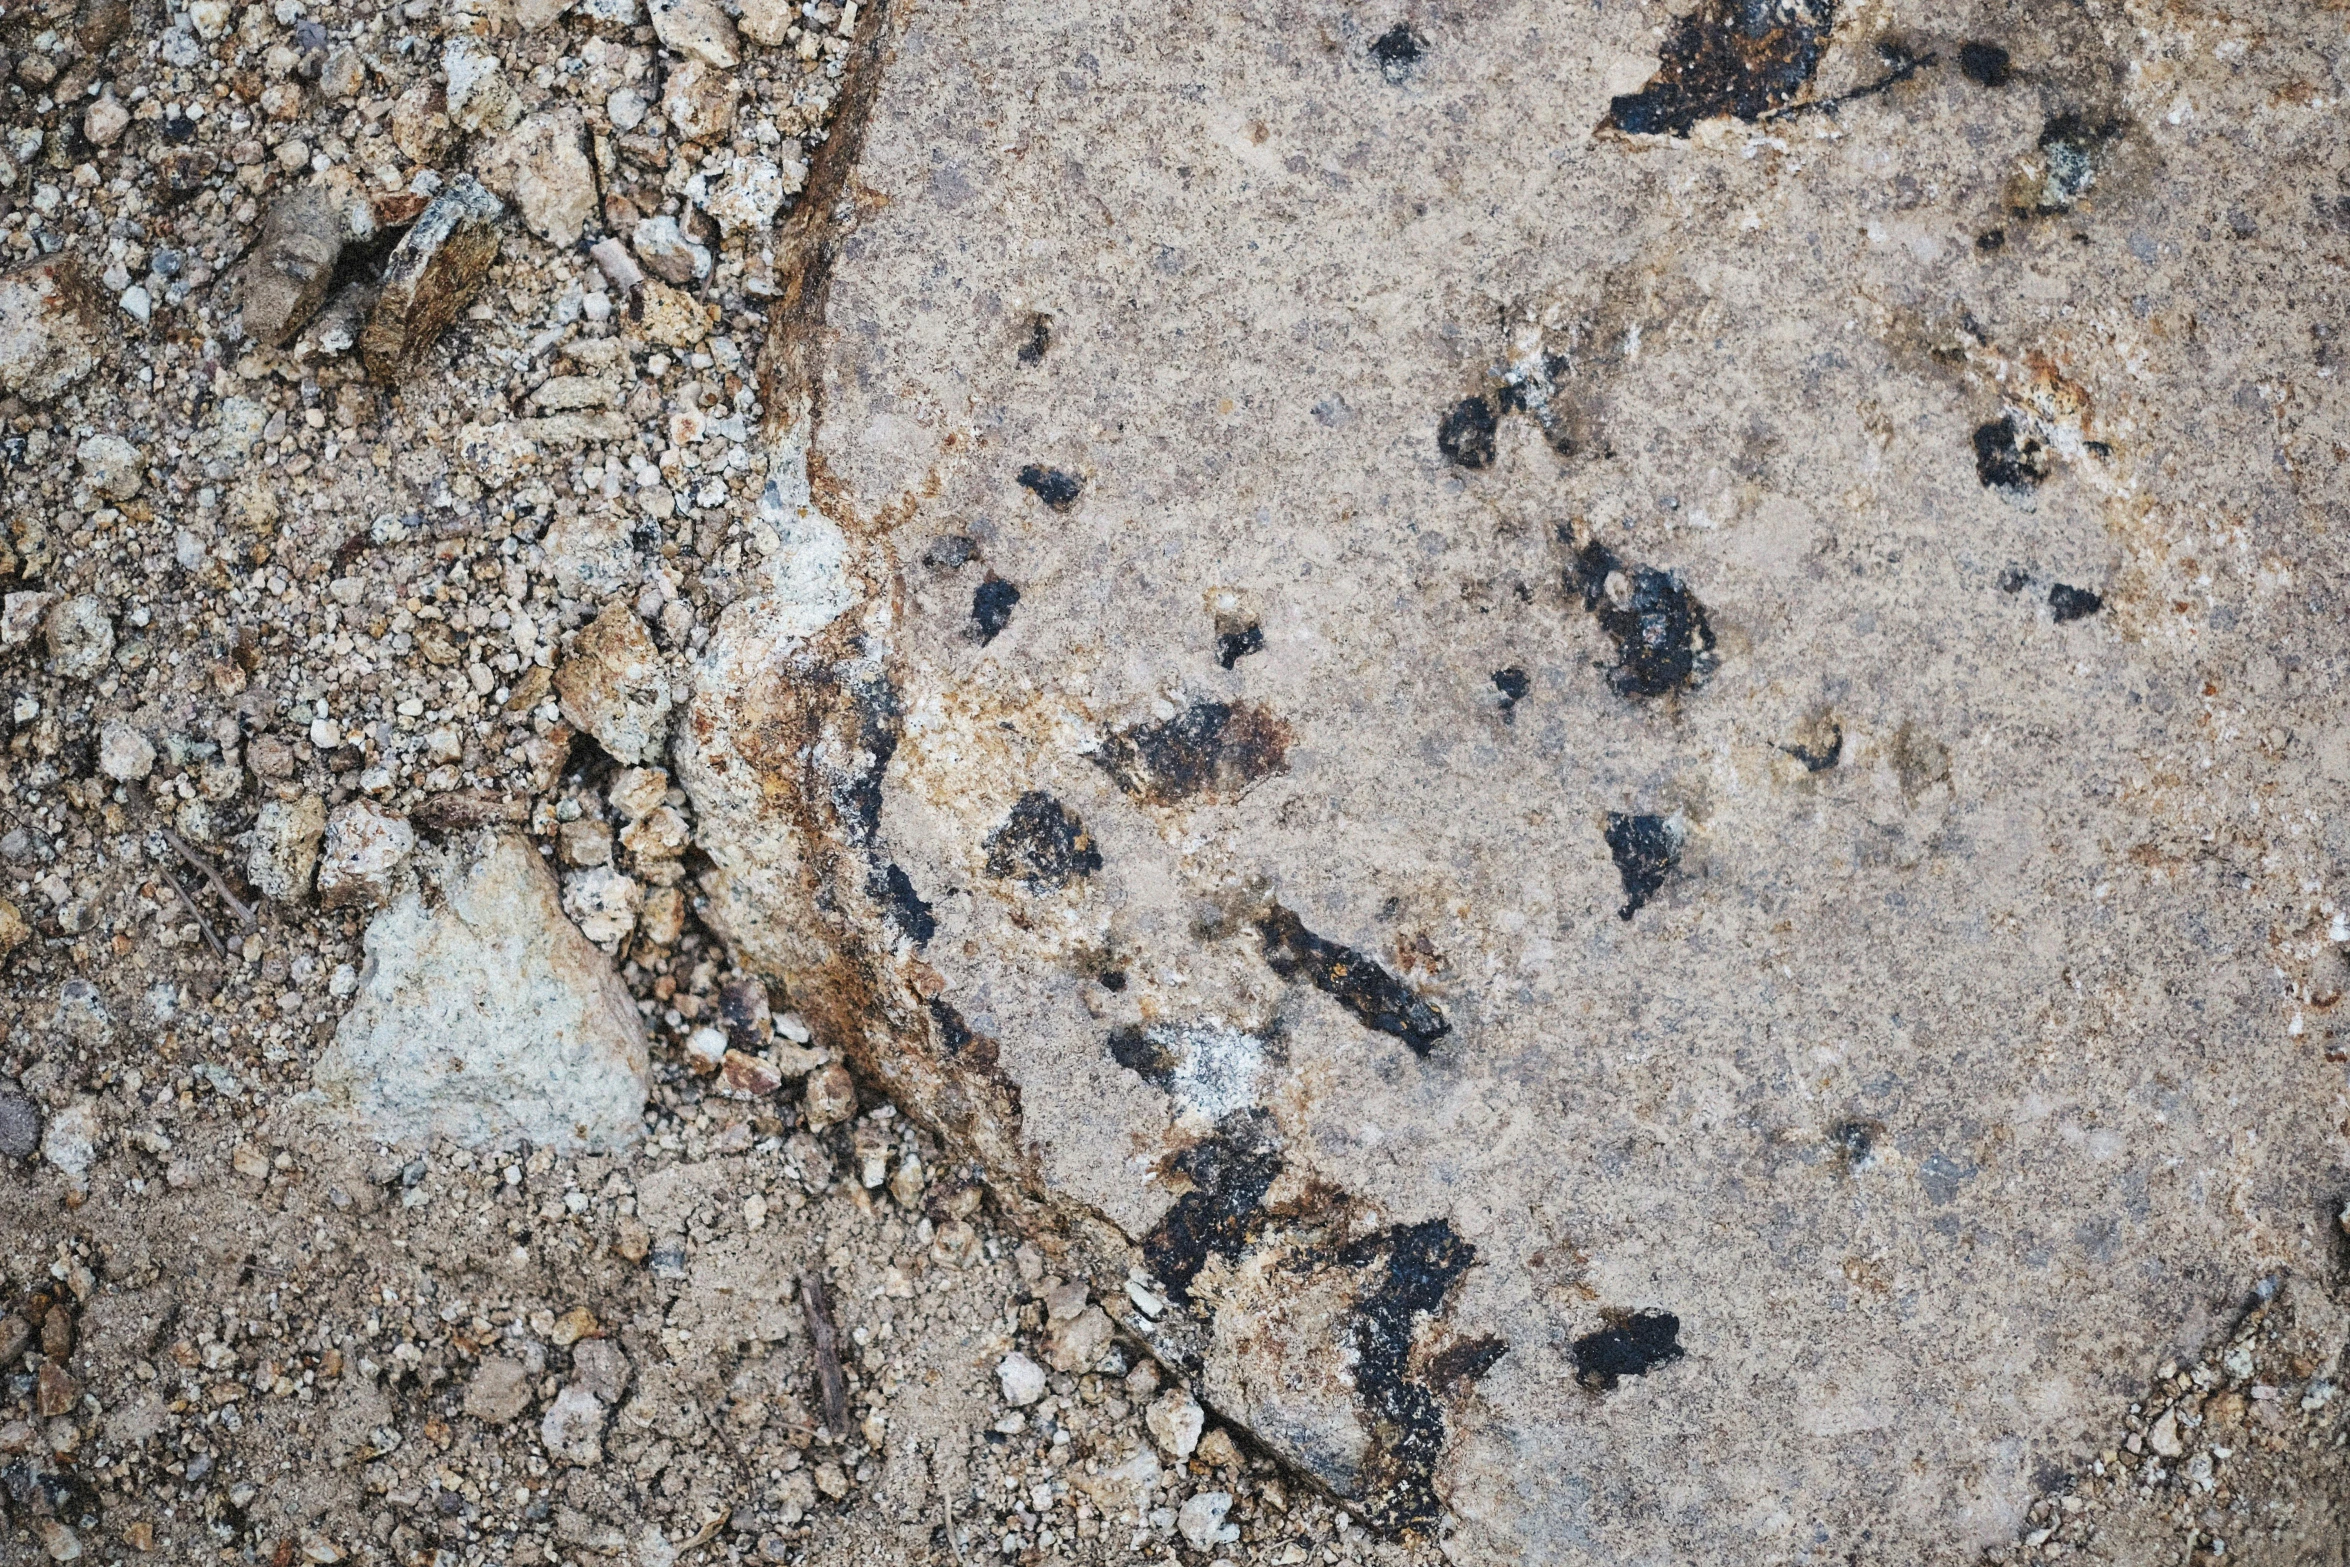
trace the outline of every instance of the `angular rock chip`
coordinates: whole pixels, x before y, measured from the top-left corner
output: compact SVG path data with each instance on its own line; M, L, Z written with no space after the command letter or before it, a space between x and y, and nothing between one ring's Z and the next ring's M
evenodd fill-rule
M661 656L641 620L624 604L612 604L580 633L573 653L558 667L552 680L564 717L591 736L617 760L625 764L658 761L663 753L672 699Z
M584 122L577 108L558 108L531 115L489 146L477 167L484 186L513 201L525 226L557 246L569 247L596 213L596 184L586 151Z
M370 378L394 385L406 378L470 298L497 251L502 204L470 176L461 176L427 206L387 259L376 305L359 347Z
M107 306L69 258L59 255L0 274L0 394L16 395L35 405L52 401L96 367L105 338L102 325L108 318Z
M353 1114L371 1135L413 1146L442 1136L471 1148L526 1143L572 1151L618 1148L639 1137L648 1070L647 1046L633 1000L605 957L564 916L553 876L527 840L489 835L477 845L419 851L420 883L372 920L363 938L366 960L357 997L313 1075L329 1104Z
M305 183L282 196L270 207L260 234L237 274L235 298L246 335L271 346L284 345L325 303L344 241L344 218L324 183Z

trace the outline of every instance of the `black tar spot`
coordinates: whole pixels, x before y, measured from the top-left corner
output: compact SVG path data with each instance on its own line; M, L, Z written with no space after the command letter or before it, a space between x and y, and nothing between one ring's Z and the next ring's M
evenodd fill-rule
M1387 1229L1341 1250L1339 1262L1356 1269L1375 1270L1352 1315L1356 1397L1366 1408L1379 1442L1366 1468L1363 1504L1368 1523L1388 1536L1427 1529L1444 1511L1432 1485L1447 1434L1443 1409L1430 1382L1411 1374L1410 1359L1420 1317L1441 1313L1454 1286L1475 1260L1475 1248L1441 1219Z
M1451 1029L1440 1011L1368 956L1310 932L1295 913L1275 904L1257 922L1267 964L1284 979L1305 978L1318 989L1333 996L1366 1027L1399 1037L1417 1054L1425 1057Z
M1811 739L1782 746L1783 752L1801 763L1809 773L1817 773L1835 768L1839 764L1844 737L1840 725L1830 720L1825 727L1827 732L1824 744L1816 735Z
M1989 252L2003 248L2006 242L2006 235L2004 229L1994 228L1979 235L1975 242L1978 250Z
M1265 644L1261 626L1253 621L1235 628L1219 630L1216 638L1217 658L1221 667L1231 670L1240 658L1261 651Z
M1067 886L1072 880L1100 870L1102 858L1078 817L1047 792L1031 790L1021 795L1004 824L986 839L988 874L999 879L1021 878L1030 892L1039 894Z
M1481 1380L1508 1351L1509 1346L1498 1337L1483 1336L1451 1345L1428 1360L1426 1380L1440 1391L1455 1391L1461 1384Z
M1585 609L1595 614L1618 650L1618 662L1609 683L1622 696L1647 698L1696 687L1716 668L1715 641L1704 606L1673 574L1645 566L1631 567L1595 539L1581 548L1566 574L1568 588L1580 594Z
M1669 1312L1641 1312L1628 1315L1612 1326L1575 1339L1570 1347L1581 1385L1601 1393L1614 1390L1622 1377L1642 1374L1659 1365L1681 1358L1685 1352L1678 1341L1680 1325L1677 1316Z
M1977 427L1972 437L1979 480L1985 488L2004 489L2019 495L2044 482L2052 469L2051 452L2037 437L2020 429L2013 414L2003 414L2000 418Z
M1655 815L1610 813L1603 833L1618 871L1626 900L1619 910L1619 918L1627 921L1660 890L1671 871L1677 866L1681 847L1680 835L1667 818Z
M1998 44L1980 41L1970 41L1962 45L1959 54L1960 69L1967 78L1984 87L1996 88L2005 85L2012 77L2012 61L2008 50Z
M1083 485L1080 479L1062 471L1031 464L1022 468L1017 477L1018 485L1029 490L1051 509L1064 512L1070 510L1082 495Z
M1135 1072L1159 1088L1169 1088L1179 1063L1160 1035L1136 1026L1126 1026L1113 1031L1107 1042L1108 1052L1117 1064Z
M195 122L182 116L170 116L163 121L161 131L164 140L171 145L185 145L194 141L199 130Z
M1491 677L1494 685L1507 703L1514 703L1524 699L1530 691L1530 679L1522 667L1512 666L1494 672Z
M1016 352L1017 361L1024 364L1035 364L1042 360L1052 341L1053 318L1046 313L1031 313L1027 320L1025 335Z
M1102 970L1097 976L1099 983L1105 988L1114 992L1121 992L1126 988L1127 976L1123 970L1113 968Z
M1659 50L1658 71L1638 93L1613 98L1600 127L1635 134L1667 134L1685 138L1697 121L1728 115L1751 122L1794 101L1811 79L1822 55L1833 20L1833 0L1705 0L1695 11L1672 22Z
M1188 1304L1191 1286L1210 1256L1238 1257L1259 1224L1264 1197L1283 1166L1270 1117L1263 1109L1247 1108L1222 1117L1213 1135L1174 1157L1171 1169L1190 1183L1143 1242L1145 1261L1172 1301Z
M1368 52L1389 82L1401 82L1409 75L1410 69L1424 54L1426 45L1406 23L1398 22L1370 45Z
M2003 568L1994 583L2000 592L2011 594L2017 593L2029 583L2029 576L2021 567L2011 564Z
M1094 760L1108 772L1122 791L1161 806L1198 795L1236 796L1252 784L1282 767L1290 735L1287 726L1262 709L1248 704L1204 702L1166 720L1115 731L1106 737Z
M1004 628L1021 597L1020 588L990 573L975 591L971 613L972 633L982 646L991 642Z
M1491 465L1495 457L1496 412L1490 402L1482 395L1465 398L1439 420L1436 441L1443 456L1452 463L1470 469L1482 469Z
M2047 600L2057 623L2076 621L2096 613L2102 606L2102 596L2096 592L2059 583L2052 586Z
M894 923L919 946L924 945L935 935L937 923L931 905L920 897L904 870L895 863L889 863L870 874L868 891L882 904Z

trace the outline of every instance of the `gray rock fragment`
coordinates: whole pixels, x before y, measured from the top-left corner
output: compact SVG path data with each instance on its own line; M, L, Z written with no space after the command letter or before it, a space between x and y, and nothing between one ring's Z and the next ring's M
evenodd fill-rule
M108 309L71 259L58 255L0 274L0 395L14 395L36 404L50 402L85 376L98 364Z
M257 240L238 273L235 296L245 334L270 346L288 342L326 301L345 236L344 219L328 189L316 182L298 185L271 205Z
M380 383L395 384L405 378L470 298L497 251L502 204L470 176L461 176L428 205L387 259L376 304L359 347L369 375Z
M318 796L308 795L291 802L272 800L263 804L256 816L248 846L246 878L262 897L279 902L295 901L307 895L320 858L322 837L326 826L326 807Z
M614 603L580 632L573 653L557 669L552 682L564 715L625 765L659 760L664 749L672 697L659 652L643 624L628 606Z
M395 872L415 845L415 832L406 819L364 798L338 806L325 822L323 852L317 871L317 889L321 907L378 907L391 896ZM289 829L300 824L294 820L287 822Z
M93 680L105 670L113 654L116 639L110 611L105 602L94 595L84 594L59 602L49 610L46 621L47 644L56 672L62 679Z

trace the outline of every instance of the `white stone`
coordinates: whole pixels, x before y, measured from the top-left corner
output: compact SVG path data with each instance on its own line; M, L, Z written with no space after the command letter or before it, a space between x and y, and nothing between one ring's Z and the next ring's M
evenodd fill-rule
M1023 1354L1015 1351L1005 1355L996 1368L1004 1401L1015 1407L1026 1407L1042 1397L1047 1385L1045 1369Z
M1220 1545L1234 1543L1241 1537L1238 1527L1223 1522L1232 1504L1232 1494L1222 1491L1209 1491L1195 1494L1184 1503L1178 1513L1178 1528L1184 1539L1197 1550L1206 1551Z
M482 183L494 193L513 200L526 226L555 245L567 247L575 243L596 210L595 182L586 149L583 119L576 108L564 107L531 115L485 151L477 170Z
M642 888L635 880L608 865L591 865L565 878L561 905L587 939L609 949L633 932L643 903Z
M720 69L730 69L738 63L738 41L734 27L719 0L651 0L651 20L656 33L665 47Z
M156 747L135 727L119 720L109 720L101 730L98 752L99 769L108 777L125 782L148 777L156 758Z
M328 1103L351 1110L373 1135L410 1145L443 1136L471 1148L524 1142L572 1151L623 1146L639 1137L648 1066L645 1038L632 998L607 961L563 915L553 875L527 840L488 835L470 863L463 847L419 853L419 882L372 921L363 940L367 960L358 995L314 1075Z
M95 596L85 594L57 603L48 613L46 624L47 644L58 676L69 679L92 680L105 670L115 647L115 632L105 603Z
M710 251L686 238L674 217L665 214L639 220L631 233L630 242L635 255L647 271L671 283L683 285L708 274L711 264Z
M629 87L613 90L606 100L606 111L614 130L624 134L633 131L641 124L650 108L650 101L641 93Z
M143 484L143 458L138 448L118 435L100 434L81 442L76 454L86 482L95 493L110 500L127 500L137 495Z
M60 254L0 275L0 394L15 394L37 404L49 401L86 376L99 363L99 343L91 290L67 255Z
M323 856L317 875L318 896L323 907L377 907L390 896L395 871L416 843L413 829L405 819L368 800L355 800L337 808L327 820Z
M36 591L9 592L0 601L0 646L15 647L27 644L42 624L48 607L56 599L54 594Z
M85 1179L103 1133L96 1100L88 1098L78 1098L49 1119L41 1144L42 1156L77 1185Z
M459 37L449 42L443 50L448 116L453 124L475 133L502 131L512 126L521 115L521 103L514 89L503 73L497 55L485 44L474 37Z
M578 635L572 655L557 668L552 683L565 718L589 734L615 759L627 765L658 759L664 750L672 698L660 655L638 617L624 604L612 604Z
M800 6L793 0L744 0L738 20L740 32L752 41L766 47L780 46L787 41L789 29L801 19Z
M108 148L122 137L131 119L129 111L111 94L104 95L85 112L83 133L93 145Z
M192 0L187 11L188 20L200 36L208 41L218 39L226 32L232 17L232 9L226 0Z
M732 168L704 203L704 209L728 237L769 226L786 197L804 187L808 169L797 161L781 165L764 157L736 158Z
M558 516L542 540L548 567L562 593L575 599L602 600L634 584L642 572L631 520L616 509L585 510L572 516Z
M1197 1448L1204 1426L1204 1414L1188 1390L1176 1386L1163 1392L1145 1411L1145 1424L1161 1451L1177 1461L1188 1459Z
M574 1465L593 1466L602 1460L601 1438L606 1418L605 1405L585 1387L573 1386L562 1389L543 1417L540 1428L541 1441L551 1456Z

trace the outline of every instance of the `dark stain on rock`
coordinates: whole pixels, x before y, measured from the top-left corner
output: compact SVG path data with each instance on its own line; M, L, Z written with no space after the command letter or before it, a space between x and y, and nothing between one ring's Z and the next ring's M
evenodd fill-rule
M1285 979L1302 978L1339 1001L1363 1026L1401 1038L1416 1054L1425 1057L1451 1029L1441 1012L1369 956L1312 933L1293 912L1275 903L1255 921L1268 967Z
M1873 1162L1875 1151L1885 1132L1883 1123L1871 1120L1852 1118L1836 1122L1829 1130L1829 1141L1841 1155L1848 1169L1856 1171L1865 1168Z
M1844 738L1840 724L1830 717L1816 720L1799 740L1778 747L1787 755L1801 763L1809 774L1834 769L1840 761Z
M1567 584L1616 645L1619 659L1609 677L1612 688L1626 698L1652 698L1683 689L1696 689L1717 666L1716 641L1704 606L1675 574L1645 566L1629 566L1597 539L1583 545L1566 572Z
M1493 672L1491 679L1501 698L1501 712L1505 723L1514 722L1514 711L1516 704L1528 695L1531 688L1529 676L1523 668L1515 665Z
M2119 120L2090 120L2073 110L2046 119L2032 154L2022 159L2007 191L2007 207L2018 216L2045 216L2069 211L2095 184L2101 159L2124 128Z
M1597 1392L1613 1391L1623 1377L1638 1375L1682 1357L1685 1351L1679 1342L1680 1321L1670 1312L1644 1311L1615 1315L1610 1326L1572 1340L1571 1351L1580 1385Z
M1022 340L1016 352L1017 362L1024 364L1035 364L1040 362L1048 350L1052 341L1053 319L1048 313L1036 312L1028 315Z
M2012 412L1977 427L1972 437L1979 480L1984 487L2022 496L2045 481L2051 471L2052 453L2036 436L2020 428Z
M1020 588L990 572L975 591L971 611L971 632L982 646L991 642L1004 628L1021 597Z
M2085 618L2098 612L2102 606L2102 596L2094 591L2059 583L2051 585L2048 602L2057 623L2067 623Z
M993 1038L975 1033L956 1007L938 998L931 998L925 1003L948 1059L981 1071L993 1071L999 1060L998 1046Z
M868 878L868 891L883 907L892 922L918 946L926 945L935 934L937 925L932 905L920 897L907 874L900 866L893 862L870 871Z
M2006 231L2001 228L1992 228L1978 235L1975 241L1976 248L1983 252L1995 252L2003 248L2006 242Z
M1657 893L1678 864L1683 835L1670 819L1658 815L1610 813L1603 834L1618 871L1626 901L1618 910L1619 918L1627 921Z
M924 563L937 570L948 571L955 570L977 558L980 552L978 542L968 535L942 535L931 540L922 557Z
M1270 1117L1264 1110L1251 1107L1222 1116L1211 1136L1174 1156L1168 1169L1188 1184L1141 1245L1147 1265L1170 1299L1184 1305L1191 1300L1191 1286L1212 1255L1232 1260L1244 1250L1262 1222L1264 1197L1284 1166Z
M1169 1089L1179 1063L1163 1031L1127 1026L1112 1031L1107 1042L1108 1053L1118 1065L1133 1071L1160 1089Z
M992 878L1021 880L1031 893L1041 894L1067 887L1072 880L1101 870L1102 858L1078 816L1047 792L1032 790L1021 794L1003 825L986 839L986 870Z
M1368 53L1390 83L1400 83L1407 79L1413 67L1426 52L1426 45L1407 23L1398 22L1369 45Z
M1599 128L1630 134L1659 134L1686 138L1697 122L1729 115L1751 123L1793 102L1814 77L1833 23L1833 0L1703 0L1697 10L1672 22L1660 47L1657 72L1639 92L1613 98Z
M900 737L901 704L897 691L885 675L860 673L846 682L856 718L858 767L836 785L837 802L854 827L856 845L869 850L877 840L882 802L882 780Z
M1413 1374L1413 1349L1421 1318L1439 1315L1461 1277L1475 1261L1475 1249L1442 1218L1385 1229L1341 1249L1338 1261L1365 1274L1368 1282L1351 1315L1356 1399L1364 1408L1374 1444L1364 1463L1362 1504L1367 1523L1389 1537L1425 1532L1439 1520L1444 1508L1433 1487L1446 1435L1445 1413L1432 1380Z
M1436 439L1440 452L1451 463L1468 469L1482 469L1491 465L1496 455L1495 438L1498 419L1492 403L1481 394L1461 400L1439 420Z
M1265 644L1261 626L1253 621L1236 624L1220 624L1216 637L1217 659L1221 667L1227 670L1232 669L1240 658L1262 651Z
M2029 583L2029 574L2019 566L2011 564L2002 569L1995 581L1995 585L2001 592L2012 595L2021 591Z
M1080 479L1063 471L1032 464L1022 468L1017 477L1018 484L1030 491L1051 510L1066 512L1075 506L1084 489Z
M2009 51L2001 45L1986 41L1970 41L1962 44L1959 53L1960 70L1968 79L1986 88L1996 88L2006 85L2013 77L2012 60Z
M1509 1347L1501 1338L1487 1335L1454 1343L1428 1358L1426 1380L1440 1392L1456 1393L1466 1385L1480 1380L1507 1354Z
M1155 805L1168 805L1195 797L1234 799L1246 788L1283 767L1290 736L1288 727L1264 709L1245 703L1201 702L1170 719L1116 730L1107 735L1094 757L1123 792Z

